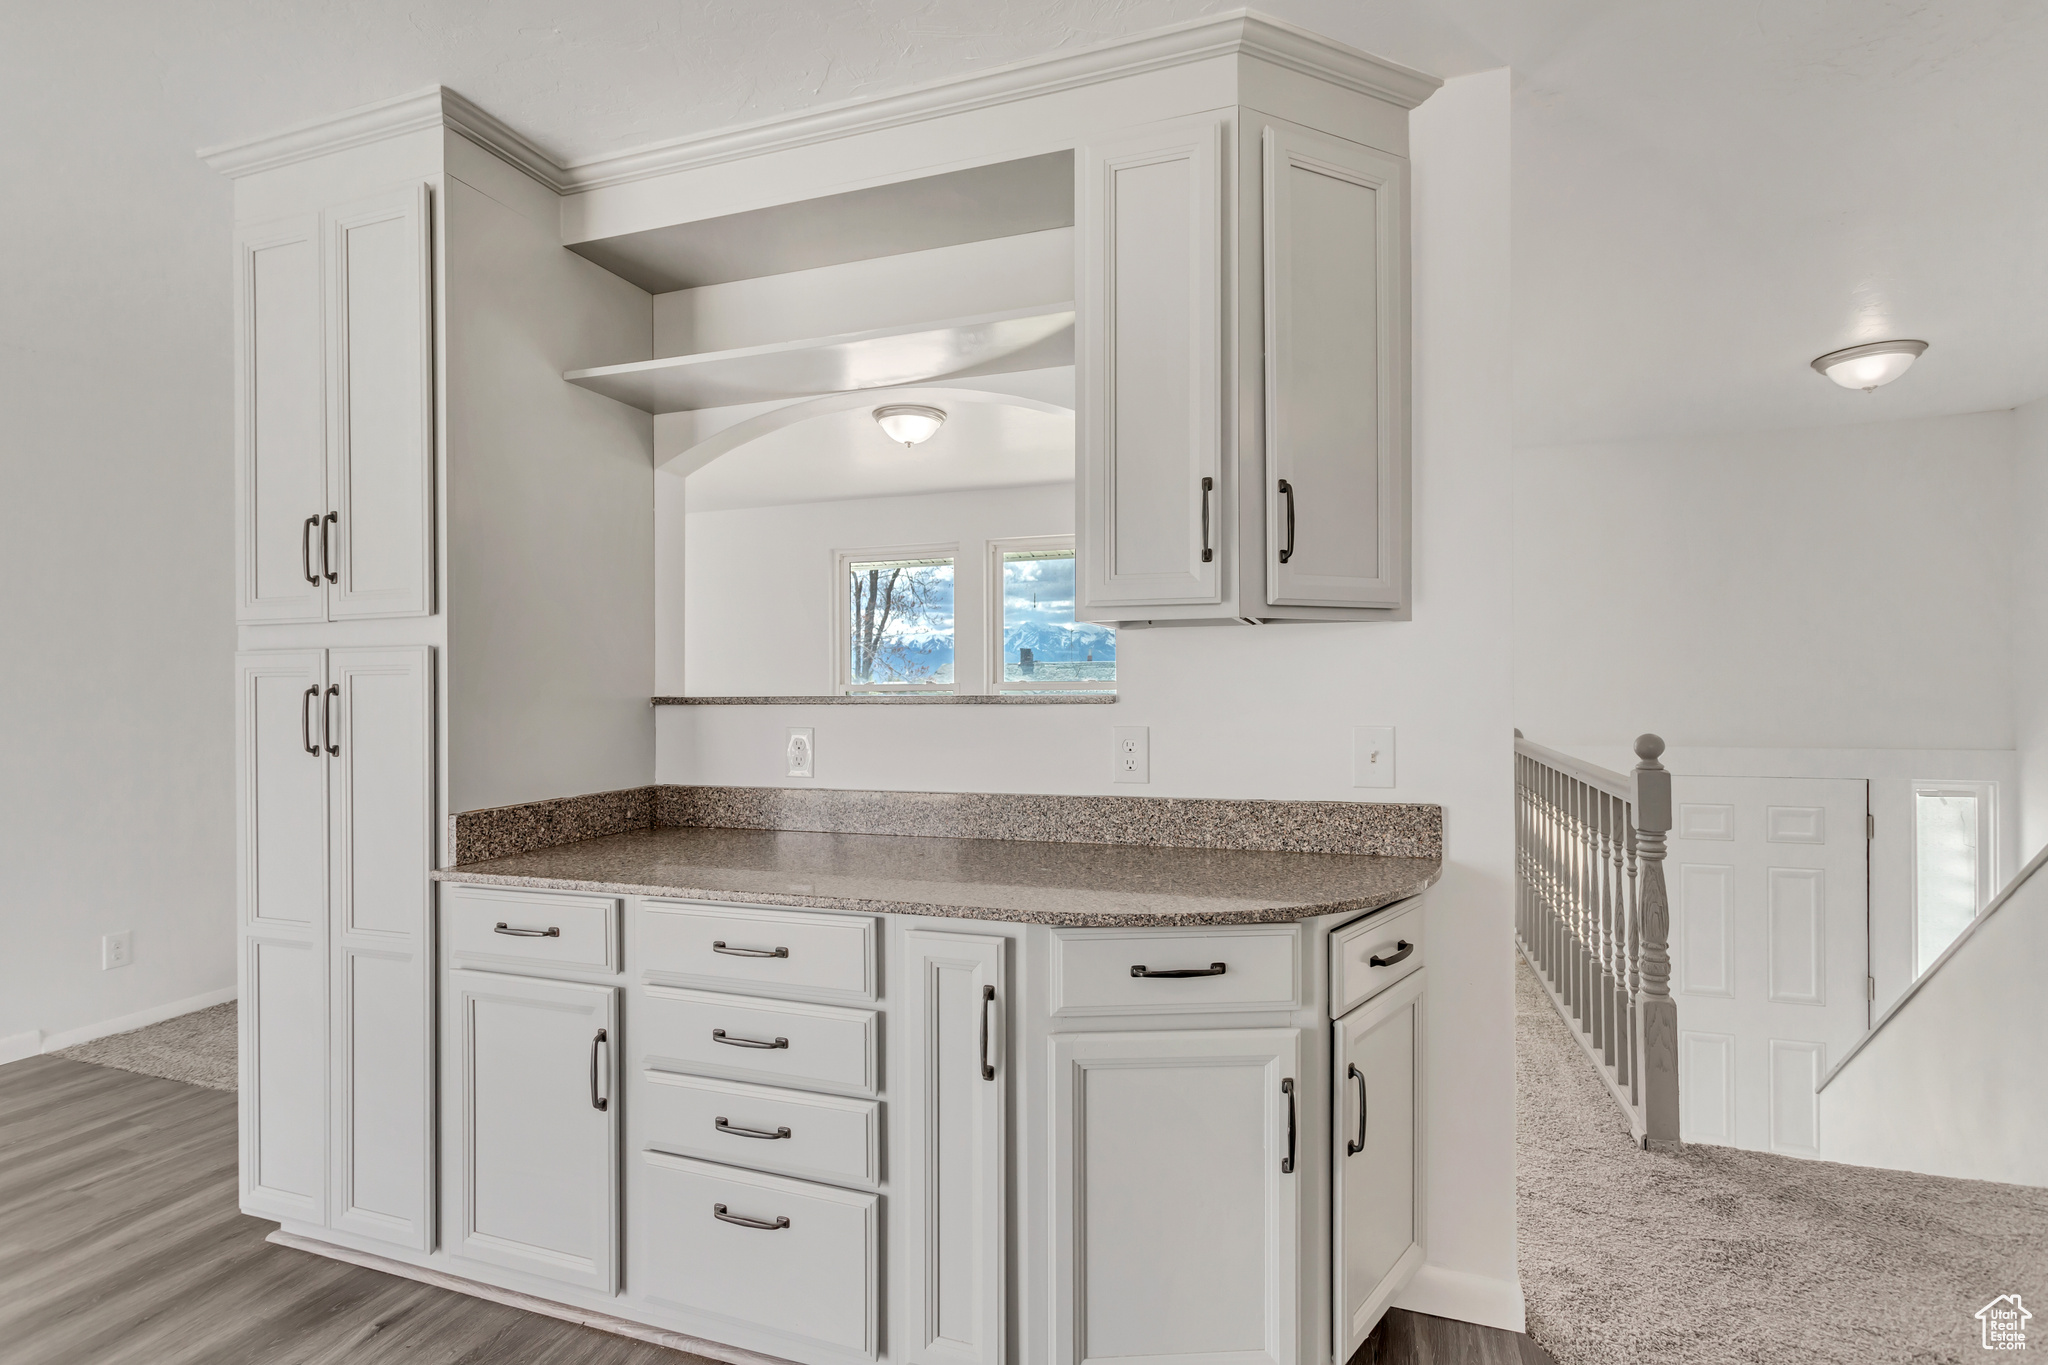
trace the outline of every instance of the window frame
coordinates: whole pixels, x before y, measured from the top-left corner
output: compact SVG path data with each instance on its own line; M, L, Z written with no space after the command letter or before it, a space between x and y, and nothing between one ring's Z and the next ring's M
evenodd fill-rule
M984 676L989 694L1077 692L1116 695L1122 678L1106 680L1059 680L1024 682L1004 681L1004 555L1011 553L1054 551L1075 552L1076 537L1072 534L995 538L986 543L985 576ZM1079 586L1077 561L1077 605Z
M1943 956L1940 952L1923 965L1920 960L1921 927L1919 798L1924 795L1970 796L1977 800L1977 865L1975 906L1969 923L1974 923L1997 890L1998 782L1989 780L1967 779L1915 779L1911 783L1912 832L1911 837L1911 910L1909 952L1913 980L1917 980ZM1950 942L1950 946L1970 931L1967 924Z
M960 546L957 542L834 550L832 557L832 599L834 603L833 662L834 695L914 694L919 695L960 695L960 618L958 592L960 585ZM924 682L858 683L851 679L851 645L852 625L850 592L851 566L856 563L895 560L945 560L952 565L955 591L953 625L954 679L946 683Z

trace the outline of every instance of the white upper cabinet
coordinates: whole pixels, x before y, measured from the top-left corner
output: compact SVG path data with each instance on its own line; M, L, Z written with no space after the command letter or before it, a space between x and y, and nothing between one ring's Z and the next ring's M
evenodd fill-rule
M1077 520L1085 545L1078 617L1117 620L1146 605L1220 604L1223 401L1223 156L1227 124L1221 117L1201 115L1082 148L1079 157L1079 332L1077 344Z
M246 624L428 615L433 609L433 350L429 197L424 183L340 208L242 229L237 235L237 620Z
M1266 533L1265 600L1271 606L1399 608L1404 602L1406 431L1406 161L1351 143L1270 120L1263 129Z

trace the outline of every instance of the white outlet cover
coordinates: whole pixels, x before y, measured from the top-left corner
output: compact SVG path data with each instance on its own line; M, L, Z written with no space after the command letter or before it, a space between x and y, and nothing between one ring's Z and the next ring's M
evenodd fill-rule
M815 733L812 727L792 727L787 730L786 751L786 776L800 778L811 778L815 776Z
M1392 726L1361 726L1354 728L1354 786L1362 788L1391 788L1395 786L1395 732Z
M102 970L108 970L128 965L133 961L132 942L132 931L123 931L118 933L103 935L102 940Z
M1112 778L1115 783L1149 783L1149 727L1139 726L1115 726L1113 730L1113 757Z

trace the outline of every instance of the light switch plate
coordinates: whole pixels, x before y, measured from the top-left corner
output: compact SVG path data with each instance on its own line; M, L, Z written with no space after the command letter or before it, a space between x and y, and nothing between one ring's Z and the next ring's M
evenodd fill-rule
M1354 787L1391 788L1395 786L1395 732L1392 726L1362 726L1354 728Z
M1113 781L1120 783L1149 783L1149 730L1143 726L1113 726L1114 751Z
M132 931L123 931L118 933L103 935L102 940L102 970L109 970L128 965L133 961L132 940Z
M813 727L792 727L787 730L786 751L786 776L798 778L813 778L815 774L815 736Z

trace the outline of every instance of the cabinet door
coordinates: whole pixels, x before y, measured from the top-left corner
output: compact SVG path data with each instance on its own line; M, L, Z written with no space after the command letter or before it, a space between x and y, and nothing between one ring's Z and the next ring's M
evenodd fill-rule
M325 680L322 650L254 651L237 656L237 820L239 955L239 1090L241 1207L251 1215L318 1225L326 1222L327 1118L326 759L319 741L318 707Z
M910 930L902 934L909 1008L904 1012L909 1070L903 1097L908 1169L902 1183L909 1243L904 1358L913 1365L1000 1365L1005 1353L1005 1125L1007 988L1004 973L1006 942L1003 937Z
M433 359L428 191L423 184L329 212L326 218L330 450L329 495L332 590L329 612L332 619L426 615L432 610Z
M1082 148L1079 165L1081 214L1077 432L1081 616L1096 619L1130 618L1133 606L1220 603L1222 500L1222 158L1226 121L1208 116L1165 124L1121 140Z
M326 583L320 572L318 531L328 504L325 481L320 243L317 218L306 216L239 230L235 241L237 470L236 477L237 620L243 622L320 621L326 617Z
M1272 605L1396 608L1403 605L1406 575L1407 351L1408 339L1405 160L1290 125L1268 125L1263 132L1266 412L1267 597Z
M459 969L448 971L449 1045L455 1056L451 1115L459 1124L457 1190L458 1227L450 1249L454 1254L604 1293L617 1291L618 1138L615 1071L616 991L606 986L538 980Z
M431 648L418 647L334 649L329 654L329 685L323 698L325 741L330 751L332 1030L334 1042L331 1226L424 1251L432 1245L431 884L433 861L433 688Z
M1292 1029L1057 1035L1050 1043L1054 1149L1055 1359L1064 1365L1095 1361L1296 1365L1299 1285L1297 1159L1300 1154L1299 1031Z
M1335 1082L1333 1179L1335 1240L1333 1270L1339 1358L1348 1359L1376 1325L1392 1296L1405 1284L1422 1258L1416 1191L1417 1124L1420 1111L1418 1088L1425 968L1333 1024Z

